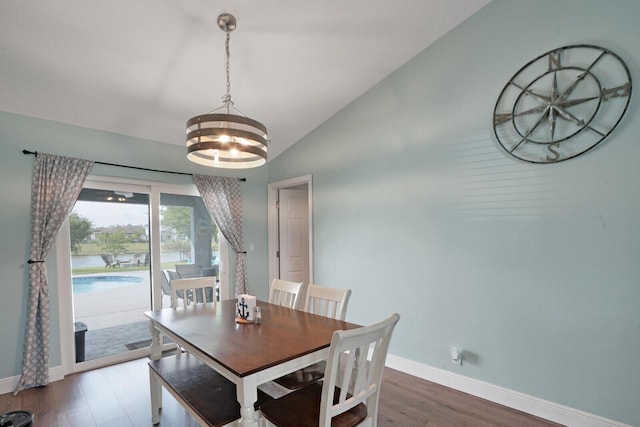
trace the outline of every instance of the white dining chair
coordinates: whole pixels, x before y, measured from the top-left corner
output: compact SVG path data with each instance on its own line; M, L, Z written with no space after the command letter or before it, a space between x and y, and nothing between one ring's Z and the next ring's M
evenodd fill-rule
M351 293L351 289L344 289L327 287L313 284L308 284L304 307L304 311L340 320L345 320L347 308ZM304 386L317 381L323 378L326 366L326 361L322 361L278 378L273 381L288 390L296 390Z
M298 300L303 286L303 282L295 282L274 278L271 284L269 294L269 303L296 309L297 308Z
M181 279L174 279L170 281L172 303L172 307L179 307L179 300L183 300L183 306L194 305L198 303L212 302L216 303L216 278L213 276L208 276L204 277L200 277Z
M338 330L334 332L330 346L324 380L310 385L263 404L261 410L266 426L287 427L330 427L377 426L378 404L383 372L391 338L395 326L401 317L396 313L385 320L372 325L350 330ZM367 355L371 356L370 362L367 361Z
M311 313L333 318L337 320L345 320L347 308L351 293L351 289L344 289L327 287L313 284L309 284L307 288L307 292L305 300L304 311Z

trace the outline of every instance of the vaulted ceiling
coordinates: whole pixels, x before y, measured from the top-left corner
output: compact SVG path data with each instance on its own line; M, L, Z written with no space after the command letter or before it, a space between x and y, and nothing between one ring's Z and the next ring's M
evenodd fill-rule
M224 48L225 34L217 27L217 16L226 11L237 18L237 29L231 33L231 95L239 111L266 124L270 135L269 157L276 156L485 5L490 0L237 0L233 1L171 0L63 0L49 1L27 0L1 0L0 8L0 110L95 129L174 144L184 144L186 119L217 109L226 90Z

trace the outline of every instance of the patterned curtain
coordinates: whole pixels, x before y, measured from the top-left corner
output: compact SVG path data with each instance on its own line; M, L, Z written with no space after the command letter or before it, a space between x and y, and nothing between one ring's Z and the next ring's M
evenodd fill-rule
M63 222L73 207L88 174L94 163L90 161L38 153L35 161L32 181L31 210L31 239L30 258L28 262L30 284L26 328L23 353L22 375L14 394L28 388L47 385L49 381L49 298L46 267L44 261L53 246Z
M194 175L194 181L209 212L213 217L217 225L224 236L236 253L235 278L236 276L235 296L247 293L247 278L242 226L242 208L239 179L199 175Z

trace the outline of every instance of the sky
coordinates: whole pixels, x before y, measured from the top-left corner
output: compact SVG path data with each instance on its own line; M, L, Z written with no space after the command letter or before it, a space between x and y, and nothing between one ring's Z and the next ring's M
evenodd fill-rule
M106 203L82 201L77 201L72 212L76 213L81 216L91 221L94 227L106 227L114 225L139 225L148 226L148 206L144 205L132 204Z

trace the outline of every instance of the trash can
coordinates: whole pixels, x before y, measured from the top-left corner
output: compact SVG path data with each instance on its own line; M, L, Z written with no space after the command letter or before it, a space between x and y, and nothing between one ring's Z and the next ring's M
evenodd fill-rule
M34 417L32 412L28 411L13 411L15 412L10 412L0 415L0 426L5 427L31 427L33 424Z
M75 332L75 353L76 357L75 359L76 363L85 361L85 335L88 328L86 324L82 322L74 322Z

